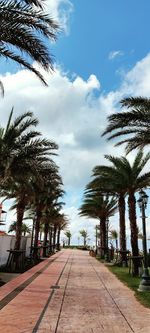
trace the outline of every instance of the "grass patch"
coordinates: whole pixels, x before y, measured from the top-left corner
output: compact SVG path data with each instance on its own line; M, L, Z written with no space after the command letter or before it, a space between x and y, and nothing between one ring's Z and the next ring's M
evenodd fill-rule
M105 263L105 260L100 257L102 256L96 255L96 259L102 263Z
M150 292L140 292L137 290L139 286L141 278L137 277L132 277L134 276L129 275L129 272L127 267L124 267L110 266L109 265L107 266L110 271L117 276L120 281L121 281L131 289L133 290L138 301L146 307L150 308Z

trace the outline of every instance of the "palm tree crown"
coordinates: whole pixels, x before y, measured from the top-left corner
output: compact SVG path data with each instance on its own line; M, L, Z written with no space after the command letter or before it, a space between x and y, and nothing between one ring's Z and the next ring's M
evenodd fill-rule
M40 8L42 5L42 1L38 0L28 0L24 1L10 0L2 0L0 6L0 56L13 60L33 72L46 84L45 80L41 74L32 64L30 60L38 62L45 70L53 69L53 61L52 57L49 53L48 48L42 39L42 37L52 40L56 40L56 34L58 30L58 24L54 20L44 13L42 8ZM38 9L32 5L40 6ZM12 48L8 47L12 45Z
M135 98L131 97L131 98L122 99L121 103L122 107L128 107L129 111L110 115L108 118L109 123L106 129L102 135L110 134L108 140L119 137L123 136L127 136L127 138L120 141L115 145L120 145L126 142L126 152L128 153L134 149L138 148L142 148L150 144L150 99L148 98L139 97Z

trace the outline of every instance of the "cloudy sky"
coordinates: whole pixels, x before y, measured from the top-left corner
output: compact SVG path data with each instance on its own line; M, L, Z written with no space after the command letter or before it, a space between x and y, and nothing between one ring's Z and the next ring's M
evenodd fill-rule
M46 6L51 16L58 20L63 28L56 43L49 46L55 60L55 71L54 75L43 74L49 84L46 89L35 76L14 63L1 59L0 64L1 79L5 87L5 96L0 102L1 124L5 125L12 106L14 106L14 116L31 109L39 119L40 123L39 128L46 137L56 141L59 145L59 154L57 160L63 180L66 194L64 199L66 203L65 209L70 221L70 229L73 235L72 243L78 243L79 230L86 228L93 242L95 221L79 218L78 211L82 198L85 185L89 182L92 169L95 165L105 163L104 154L124 155L124 147L115 149L112 142L107 142L101 135L107 123L106 118L108 114L119 111L119 102L122 97L130 95L134 96L141 95L150 97L150 47L149 38L150 23L149 18L150 4L149 0L141 2L126 0L125 2L105 0L46 0ZM117 215L112 218L111 225L118 230ZM7 225L14 218L8 214Z

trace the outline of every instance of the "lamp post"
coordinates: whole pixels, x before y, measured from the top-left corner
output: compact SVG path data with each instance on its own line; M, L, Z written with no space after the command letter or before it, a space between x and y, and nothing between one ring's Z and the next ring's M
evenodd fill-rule
M98 239L97 235L98 237L97 232L98 226L97 225L95 226L96 232L95 236L96 250L96 255L97 253L97 237Z
M145 210L147 207L148 200L148 196L142 189L139 193L139 198L137 202L138 202L140 210L142 214L142 220L143 238L143 247L144 265L144 270L142 275L142 279L139 286L139 291L150 291L150 279L148 267L147 249L146 234L146 219Z
M109 253L108 242L108 238L109 224L109 219L107 216L106 221L106 253L105 257L107 262L109 262Z
M30 253L30 257L32 257L33 247L33 243L34 233L36 218L36 212L33 217L33 222L32 229L31 240Z
M3 200L0 204L0 225L5 225L6 220L7 212L2 209L2 206Z

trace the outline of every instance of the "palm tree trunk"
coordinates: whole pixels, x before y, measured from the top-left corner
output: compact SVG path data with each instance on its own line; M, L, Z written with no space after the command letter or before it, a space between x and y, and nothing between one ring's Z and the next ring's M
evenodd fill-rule
M22 226L22 222L25 209L25 205L23 201L22 201L17 204L17 216L16 231L16 237L15 246L15 250L20 250L21 239L22 233L22 229L21 231Z
M58 226L54 225L53 236L53 250L55 250L56 244L56 237L57 227Z
M116 239L116 250L118 250L118 239Z
M102 252L103 240L103 236L102 227L102 223L100 219L100 255L102 258Z
M40 241L42 241L42 231L38 231L40 232Z
M125 200L124 195L121 195L120 194L118 203L119 207L119 220L120 236L120 251L122 251L121 256L121 260L123 263L123 261L127 262L126 245L126 233L125 216Z
M61 233L60 227L58 227L57 236L57 249L59 252L60 248L60 231Z
M44 225L44 233L43 248L43 256L46 257L47 256L47 252L46 248L47 244L47 240L49 225L47 218Z
M135 196L133 191L130 191L129 194L128 202L129 210L130 230L131 228L131 238L132 254L133 256L137 256L139 255L138 242L138 230L136 220L136 201ZM139 264L138 260L134 260L133 263L133 273L134 275L138 275L138 270Z
M33 258L36 260L38 260L38 240L40 228L41 212L42 211L37 210L36 215L35 228L35 232L34 245L33 254Z
M107 252L107 246L106 241L107 243L106 230L106 218L101 218L101 234L102 232L101 239L102 243L101 248L101 253L103 259L104 257Z
M50 253L52 253L52 226L50 226L49 229L49 241Z

